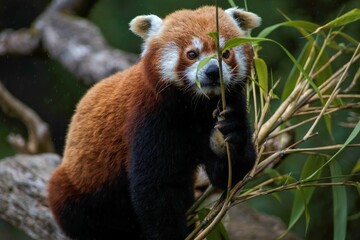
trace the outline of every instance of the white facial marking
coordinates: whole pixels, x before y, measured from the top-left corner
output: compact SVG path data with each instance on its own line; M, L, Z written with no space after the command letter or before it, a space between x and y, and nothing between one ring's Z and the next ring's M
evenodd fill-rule
M195 37L194 37L192 41L192 43L196 50L198 50L200 52L203 48L203 44L201 40L199 38Z
M211 55L202 55L197 62L194 63L186 69L185 74L185 75L188 80L190 85L194 87L199 94L203 95L204 93L207 94L221 95L220 85L218 86L203 86L204 82L208 81L208 77L206 75L206 70L209 66L214 65L218 66L218 61L214 58L212 59L204 66L197 72L197 69L200 62L205 58L210 57L215 55L209 54ZM223 71L223 78L225 85L229 85L230 84L231 76L232 76L231 71L231 67L223 61L222 65ZM200 90L196 85L196 78L197 76L201 86Z
M162 80L169 81L176 81L178 77L176 73L176 69L179 59L179 52L180 50L178 46L174 43L168 43L164 48L162 51L161 56L159 63L161 76L162 76Z
M222 49L225 43L225 39L222 37L220 37L219 40L219 44L221 49Z

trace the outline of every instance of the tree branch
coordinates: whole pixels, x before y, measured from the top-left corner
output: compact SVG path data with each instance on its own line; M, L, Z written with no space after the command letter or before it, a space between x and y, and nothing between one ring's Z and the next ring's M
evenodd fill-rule
M48 208L46 201L46 185L51 173L60 162L60 156L54 154L32 155L19 155L9 158L4 159L0 161L0 217L25 232L26 234L34 239L42 239L63 240L67 239L61 232L57 226Z
M6 30L0 33L0 55L11 54L17 54L28 55L36 51L45 52L50 58L59 62L70 72L83 82L87 87L102 79L116 72L129 68L138 58L135 54L129 53L109 47L98 28L89 21L79 17L87 14L97 0L54 0L44 12L37 19L33 24L32 28L15 31L13 30Z
M0 217L20 229L34 239L68 240L57 226L48 208L46 200L46 186L52 172L61 161L60 156L53 154L42 154L40 155L18 155L0 160ZM228 231L231 239L263 239L269 236L278 236L286 230L283 224L279 219L263 214L259 213L245 205L241 205L230 208L227 217L223 220ZM283 239L297 239L294 235L289 234ZM217 199L219 195L213 195L210 201Z
M19 119L25 124L28 131L28 140L26 141L19 135L10 135L9 138L10 143L21 153L27 153L32 154L46 152L54 152L54 147L51 138L50 132L47 123L43 122L39 116L30 108L10 94L0 81L0 108L8 115Z
M31 55L34 51L38 49L40 42L40 35L34 30L27 30L23 29L16 31L8 29L0 33L0 56L8 54L21 55Z

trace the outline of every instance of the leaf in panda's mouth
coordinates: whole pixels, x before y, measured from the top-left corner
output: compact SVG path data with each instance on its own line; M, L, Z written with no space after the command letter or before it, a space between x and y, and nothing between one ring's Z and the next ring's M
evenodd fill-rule
M215 55L212 55L214 56L206 57L200 61L197 67L196 73L196 77L195 81L198 88L201 89L202 86L201 85L200 81L198 77L198 73L211 59L215 58ZM204 83L203 86L205 86Z

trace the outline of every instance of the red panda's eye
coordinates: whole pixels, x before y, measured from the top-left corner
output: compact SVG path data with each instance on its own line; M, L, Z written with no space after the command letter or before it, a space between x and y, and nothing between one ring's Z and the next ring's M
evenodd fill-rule
M231 51L227 50L225 52L224 51L222 56L225 60L226 59L230 57L230 52Z
M196 51L192 50L191 50L187 52L187 55L188 59L193 60L196 58L197 58L198 55Z

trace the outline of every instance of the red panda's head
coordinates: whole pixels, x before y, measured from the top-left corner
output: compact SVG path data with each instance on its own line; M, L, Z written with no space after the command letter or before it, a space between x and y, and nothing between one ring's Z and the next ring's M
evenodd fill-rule
M205 94L209 96L220 95L219 74L219 67L216 58L210 60L204 67L197 71L199 62L203 59L210 56L216 56L216 48L215 41L208 34L216 31L215 7L206 6L195 10L181 10L173 13L162 19L154 15L148 15L138 16L130 22L130 29L136 34L143 38L145 42L143 46L142 59L144 63L146 73L151 81L155 81L154 84L159 85L166 83L172 84L200 95ZM261 19L255 14L235 8L231 8L226 10L219 9L220 47L231 38L245 36L247 31L260 25ZM253 54L249 44L244 44L233 48L223 53L223 73L225 86L229 89L234 85L243 83L248 74L251 67ZM201 86L201 90L197 87L196 80L197 76Z

